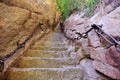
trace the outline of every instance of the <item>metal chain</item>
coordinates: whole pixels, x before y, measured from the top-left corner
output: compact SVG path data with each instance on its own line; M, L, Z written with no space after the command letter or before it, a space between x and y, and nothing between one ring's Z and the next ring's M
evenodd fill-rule
M88 34L94 29L94 30L98 30L103 27L101 26L103 25L99 25L99 27L98 27L94 24L90 26L92 27L87 31L82 33L78 32L75 33L79 35L77 38L78 40L82 38L88 38Z
M102 30L102 26L104 25L100 25L92 24L90 29L85 32L81 33L76 31L75 29L71 30L70 31L74 32L74 30L76 35L77 33L78 37L72 38L68 37L64 32L65 37L70 40L74 41L75 40L79 40L83 38L86 39L84 38L88 38L88 35L93 29L97 35L103 39L108 43L111 45L109 46L115 46L116 49L119 53L120 51L120 41L117 40L112 36L106 33Z
M90 26L92 27L87 31L83 33L77 32L75 33L79 35L78 36L76 39L78 40L82 38L88 38L88 34L93 30L95 31L97 35L98 35L108 43L112 46L115 46L116 50L120 52L120 47L119 49L120 43L120 41L117 40L112 36L106 33L102 30L102 25L98 25L94 24Z
M120 52L120 47L119 49L120 43L120 41L116 40L114 37L106 33L100 28L98 29L100 30L95 30L96 33L103 39L112 46L116 46L115 47L118 52ZM99 27L98 25L97 27Z

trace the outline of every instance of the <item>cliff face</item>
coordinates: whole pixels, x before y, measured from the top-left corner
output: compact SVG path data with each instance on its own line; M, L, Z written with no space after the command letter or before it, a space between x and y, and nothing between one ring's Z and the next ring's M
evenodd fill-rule
M58 14L57 9L56 0L0 0L0 57L1 57L7 54L17 47L17 45L16 45L18 41L21 42L28 36L39 23L43 23L43 30L47 24L50 28L54 27L54 24L58 22L59 16L59 12ZM114 47L109 47L111 48L106 49L107 43L103 40L98 37L94 31L93 31L89 34L87 39L76 40L75 43L76 44L74 47L76 48L76 45L80 49L75 53L70 52L70 56L76 56L79 60L79 65L83 67L83 74L86 75L82 78L85 80L111 80L109 78L114 79L120 79L120 68L119 70L120 64L120 54L116 50ZM101 0L101 2L97 5L93 16L89 17L83 17L84 13L85 12L78 12L80 11L71 14L70 17L67 18L64 23L65 27L64 32L66 32L67 36L71 37L72 38L79 36L77 35L76 35L74 29L78 32L82 33L86 31L91 27L87 27L87 26L93 24L98 24L103 25L102 29L107 33L113 36L119 40L120 40L120 1L118 0ZM110 77L106 78L105 76L101 75L103 74L107 76ZM101 73L100 75L97 71L102 72Z
M22 42L33 30L37 25L39 23L43 23L43 28L48 24L50 28L57 20L56 19L57 10L56 1L54 0L1 0L0 3L0 54L1 52L0 57L1 57L7 54L11 51L17 46L16 43L18 41Z
M83 19L83 14L85 13L80 12L76 12L69 16L71 17L67 18L65 22L64 21L65 28L64 32L66 32L67 36L68 36L72 38L79 36L74 32L76 31L82 33L90 29L90 25L93 24L103 25L102 29L108 34L112 35L114 37L119 41L120 39L120 5L120 1L118 0L101 0L101 1L96 7L95 12L94 10L94 15L90 17L84 17ZM109 44L98 36L94 31L92 31L89 33L88 38L84 39L78 40L75 41L76 44L79 44L79 50L77 52L77 56L79 53L79 57L80 63L82 63L81 59L88 58L90 58L92 61L93 68L105 75L113 79L120 79L120 68L119 70L120 65L119 63L120 53L112 46L113 47L108 47ZM70 31L74 29L75 31Z

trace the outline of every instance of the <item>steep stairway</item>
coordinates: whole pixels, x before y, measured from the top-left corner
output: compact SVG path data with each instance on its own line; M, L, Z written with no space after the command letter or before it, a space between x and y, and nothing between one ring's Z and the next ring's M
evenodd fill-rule
M22 56L18 62L10 69L6 78L6 80L82 80L83 72L81 67L77 66L77 62L76 58L72 57L70 57L67 51L67 48L64 42L64 35L63 37L62 33L52 32L51 33L45 36L45 37L38 41L28 50L27 51L24 56Z

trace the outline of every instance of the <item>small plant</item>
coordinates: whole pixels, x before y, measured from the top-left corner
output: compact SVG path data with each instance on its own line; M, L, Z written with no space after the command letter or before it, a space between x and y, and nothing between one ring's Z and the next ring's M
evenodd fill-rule
M96 4L100 1L98 0L87 0L87 7L85 11L85 16L90 16L94 11Z
M80 47L79 46L75 46L75 52L77 52Z
M68 12L69 7L68 9L70 2L70 0L57 0L57 5L58 5L60 12L61 10L62 16L63 21L64 20L68 17L69 11Z
M82 10L86 9L85 12L86 17L87 16L91 15L94 10L95 5L96 5L99 0L57 0L57 3L58 7L62 14L62 16L63 22L65 20L74 9Z

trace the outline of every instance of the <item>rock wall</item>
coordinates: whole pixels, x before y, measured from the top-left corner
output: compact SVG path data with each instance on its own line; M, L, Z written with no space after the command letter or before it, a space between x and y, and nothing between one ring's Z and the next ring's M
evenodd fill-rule
M82 33L90 29L90 26L87 25L96 24L103 25L102 29L107 33L111 35L117 39L118 40L120 40L120 5L120 1L118 0L101 0L99 4L96 7L96 9L93 16L89 17L84 17L83 19L83 14L85 14L81 12L77 12L73 13L69 18L68 17L64 23L64 31L69 37L73 38L78 36L79 35L75 34L76 31ZM92 68L96 69L99 72L107 76L112 79L108 79L108 80L115 79L120 79L120 60L120 53L117 51L116 51L115 47L108 47L108 43L106 42L102 39L98 37L94 31L91 31L86 39L76 40L75 42L76 44L80 43L79 44L80 49L76 52L79 57L78 56L79 62L79 63L86 64L80 60L85 60L83 59L87 58L91 59L92 64ZM90 80L90 78L86 78L89 80ZM101 78L100 80L105 80ZM96 79L94 80L98 80L100 79ZM90 67L86 67L89 68L90 70ZM95 73L94 70L93 73ZM93 80L92 78L91 80Z
M39 15L45 16L44 17L44 19L49 19L49 21L51 24L52 25L55 19L57 8L56 0L28 0L30 1L26 0L19 0L21 1L17 0L4 0L2 1L9 5L16 6L21 8L26 9Z
M0 0L0 57L1 57L7 54L12 51L12 50L16 48L17 45L16 44L18 41L21 42L30 34L37 25L39 23L43 23L43 29L47 24L50 28L52 26L55 21L56 23L56 16L57 10L56 1L54 0Z

